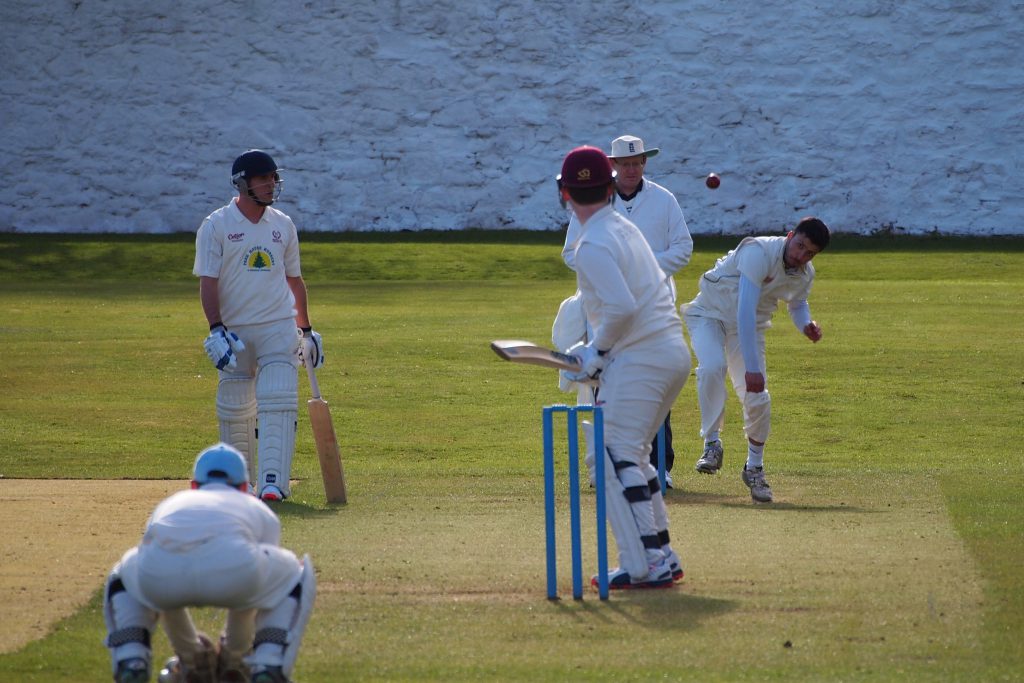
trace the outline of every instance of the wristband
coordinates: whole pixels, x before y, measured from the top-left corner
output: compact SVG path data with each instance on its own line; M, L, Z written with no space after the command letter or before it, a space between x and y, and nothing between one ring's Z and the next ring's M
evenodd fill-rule
M215 328L220 327L225 327L221 320L210 325L210 332L214 331Z

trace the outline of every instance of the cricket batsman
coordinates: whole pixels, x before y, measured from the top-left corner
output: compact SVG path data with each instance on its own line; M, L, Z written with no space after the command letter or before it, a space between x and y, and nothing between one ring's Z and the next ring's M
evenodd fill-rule
M274 159L262 150L249 150L233 161L231 180L239 194L225 206L209 215L198 229L193 274L199 277L201 304L211 330L203 346L219 373L216 406L221 440L236 447L246 459L255 493L266 502L280 501L290 495L290 474L294 450L298 402L297 366L309 362L317 369L324 361L321 337L310 325L307 307L307 289L301 274L297 231L290 217L271 206L279 195L283 182Z
M605 487L608 516L620 553L620 567L610 571L609 588L670 588L684 574L678 556L670 544L667 512L657 474L650 460L651 442L685 383L690 369L690 357L669 281L640 230L611 206L615 185L611 162L598 147L577 147L565 157L558 180L560 199L570 205L581 227L572 246L578 287L588 326L594 331L588 342L569 350L580 360L580 372L567 372L567 380L597 383L597 400L605 412L605 452L595 456L605 458Z

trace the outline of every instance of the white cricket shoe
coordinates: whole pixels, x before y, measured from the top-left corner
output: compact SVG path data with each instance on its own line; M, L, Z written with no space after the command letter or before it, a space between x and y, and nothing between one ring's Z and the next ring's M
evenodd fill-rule
M150 677L149 662L145 659L141 657L133 657L118 662L114 676L115 683L148 683Z
M282 491L276 485L266 485L260 493L260 498L265 502L269 503L282 501L285 497Z
M744 467L741 477L744 484L749 487L752 499L756 502L761 502L763 503L772 502L773 496L771 489L765 478L763 467L759 467L752 469Z
M720 440L706 443L703 453L696 464L696 471L705 474L713 474L718 472L722 465L723 459L723 448Z
M677 582L683 579L684 575L684 571L682 567L680 558L674 550L672 550L667 554L666 559L670 568L673 581Z
M672 570L667 559L662 559L658 564L650 565L647 577L638 581L633 579L625 569L617 568L610 571L608 577L608 585L610 590L630 589L647 589L670 588L674 585ZM591 584L595 589L599 587L598 575L591 578Z

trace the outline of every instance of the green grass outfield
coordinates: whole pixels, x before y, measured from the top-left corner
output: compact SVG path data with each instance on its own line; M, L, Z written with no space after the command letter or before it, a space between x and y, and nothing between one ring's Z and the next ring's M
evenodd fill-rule
M553 372L499 362L486 342L508 336L547 342L554 313L575 284L561 262L558 233L442 233L303 236L303 262L313 322L324 337L327 363L320 375L341 442L351 503L339 508L326 507L308 423L301 409L293 498L279 507L286 547L313 555L321 589L295 674L301 683L349 680L724 681L1024 680L1024 518L1021 443L1024 436L1024 240L855 237L839 236L821 257L810 308L826 334L820 345L806 342L781 311L767 340L774 423L765 462L778 502L754 507L738 478L744 447L734 398L728 406L724 473L701 478L691 469L700 447L693 377L675 405L676 487L668 496L673 535L688 575L675 590L614 594L609 602L545 599L540 406L563 401ZM0 236L0 475L4 478L185 479L196 452L217 437L213 406L215 379L201 345L206 331L192 270L192 236ZM0 658L0 681L104 681L109 676L98 578L93 599L44 638ZM698 237L693 261L677 278L680 301L692 298L700 273L738 240ZM593 570L592 495L584 494L587 571ZM203 610L199 620L213 631L219 614ZM158 661L169 654L163 634L154 639ZM568 568L563 561L560 587L568 594ZM109 548L111 564L126 548Z

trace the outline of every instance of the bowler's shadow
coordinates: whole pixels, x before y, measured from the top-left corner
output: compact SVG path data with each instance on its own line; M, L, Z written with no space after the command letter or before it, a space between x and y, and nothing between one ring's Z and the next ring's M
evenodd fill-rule
M676 489L672 489L664 499L667 507L671 508L692 505L712 505L729 508L782 512L788 511L823 512L872 513L878 510L867 509L842 503L821 505L798 502L780 501L769 503L755 503L746 496L704 492L692 492Z

